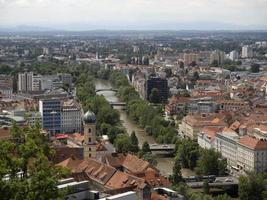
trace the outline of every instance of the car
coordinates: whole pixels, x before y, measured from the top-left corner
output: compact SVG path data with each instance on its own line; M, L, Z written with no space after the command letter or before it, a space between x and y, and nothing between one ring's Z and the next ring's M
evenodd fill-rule
M226 178L225 181L226 182L232 182L234 181L230 178Z
M214 182L217 183L219 183L224 182L220 179L216 178Z

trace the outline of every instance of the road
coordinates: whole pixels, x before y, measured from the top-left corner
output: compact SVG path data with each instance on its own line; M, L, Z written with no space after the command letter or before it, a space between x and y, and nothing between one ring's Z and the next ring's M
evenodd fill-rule
M235 179L237 178L230 176L226 176L228 177L216 177L216 180L214 182L210 183L209 184L210 187L228 186L234 185L238 185L238 179ZM187 185L192 188L202 188L203 186L203 181L199 182L187 182ZM226 179L230 179L233 181L231 182L226 182Z

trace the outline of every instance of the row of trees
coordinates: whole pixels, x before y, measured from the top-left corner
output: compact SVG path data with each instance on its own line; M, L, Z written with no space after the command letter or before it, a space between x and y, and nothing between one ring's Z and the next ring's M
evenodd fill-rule
M226 160L221 157L220 153L213 151L215 150L209 149L204 149L200 148L198 144L196 142L186 139L182 139L184 140L178 140L176 143L176 153L175 164L173 170L173 181L176 185L177 184L182 180L181 177L179 170L183 167L184 168L188 168L192 170L196 170L197 173L203 175L224 175L226 170L226 166L227 166ZM179 177L181 178L177 178L177 176Z
M118 92L119 98L127 103L126 110L130 117L143 128L145 129L148 134L154 136L154 137L158 143L174 143L176 140L176 130L166 121L164 119L162 115L162 107L158 107L156 108L152 106L146 101L141 99L139 95L135 90L129 83L126 77L121 72L117 71L112 71L110 74L110 80L115 87L118 88Z
M90 110L96 114L96 128L98 133L104 135L108 135L111 142L114 143L115 138L119 134L124 133L124 129L122 127L120 123L119 112L113 108L105 98L104 96L96 95L95 91L94 78L97 76L94 72L94 68L85 68L81 66L78 70L79 71L79 75L76 79L77 97L82 104L85 111Z

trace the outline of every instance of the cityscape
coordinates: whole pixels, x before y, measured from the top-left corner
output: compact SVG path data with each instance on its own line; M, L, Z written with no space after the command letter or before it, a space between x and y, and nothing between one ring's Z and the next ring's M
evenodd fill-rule
M226 3L215 16L225 16L224 20L206 24L205 15L195 8L201 8L208 13L217 6L209 0L198 3L192 0L177 9L184 15L189 14L181 8L192 8L192 16L188 18L188 23L170 6L179 4L176 2L162 3L162 11L158 6L159 0L154 2L139 0L135 2L107 0L103 3L92 1L92 7L83 8L88 2L79 0L79 4L71 0L63 1L0 1L0 47L0 200L52 200L56 199L83 200L267 200L267 24L262 18L266 19L267 4L265 0L255 2L254 6L244 0L242 5L237 2L230 6L228 0L218 0L218 4ZM110 15L110 21L106 21L99 15L101 9ZM240 15L232 24L227 21L233 12ZM141 6L150 6L151 10L141 9L132 14L131 9ZM246 16L240 13L240 8L251 7L251 11ZM67 10L73 11L73 18L67 22L62 19L68 16ZM50 15L43 21L43 9L51 9ZM90 16L95 17L95 24L91 25ZM165 8L169 8L169 15L165 14ZM56 12L54 8L60 4L61 6ZM122 14L120 19L114 13ZM160 19L158 13L167 21ZM92 11L85 15L84 11ZM122 26L128 22L128 26Z

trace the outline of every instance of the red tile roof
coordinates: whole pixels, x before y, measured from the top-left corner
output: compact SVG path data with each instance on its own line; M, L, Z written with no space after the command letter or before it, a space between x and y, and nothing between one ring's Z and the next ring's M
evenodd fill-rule
M117 189L126 188L139 189L143 189L146 184L145 185L145 180L131 175L129 174L118 171L110 178L110 179L106 184L105 186L110 189Z
M245 136L240 138L239 143L240 144L254 150L267 150L267 140L261 140L254 138L250 136Z

